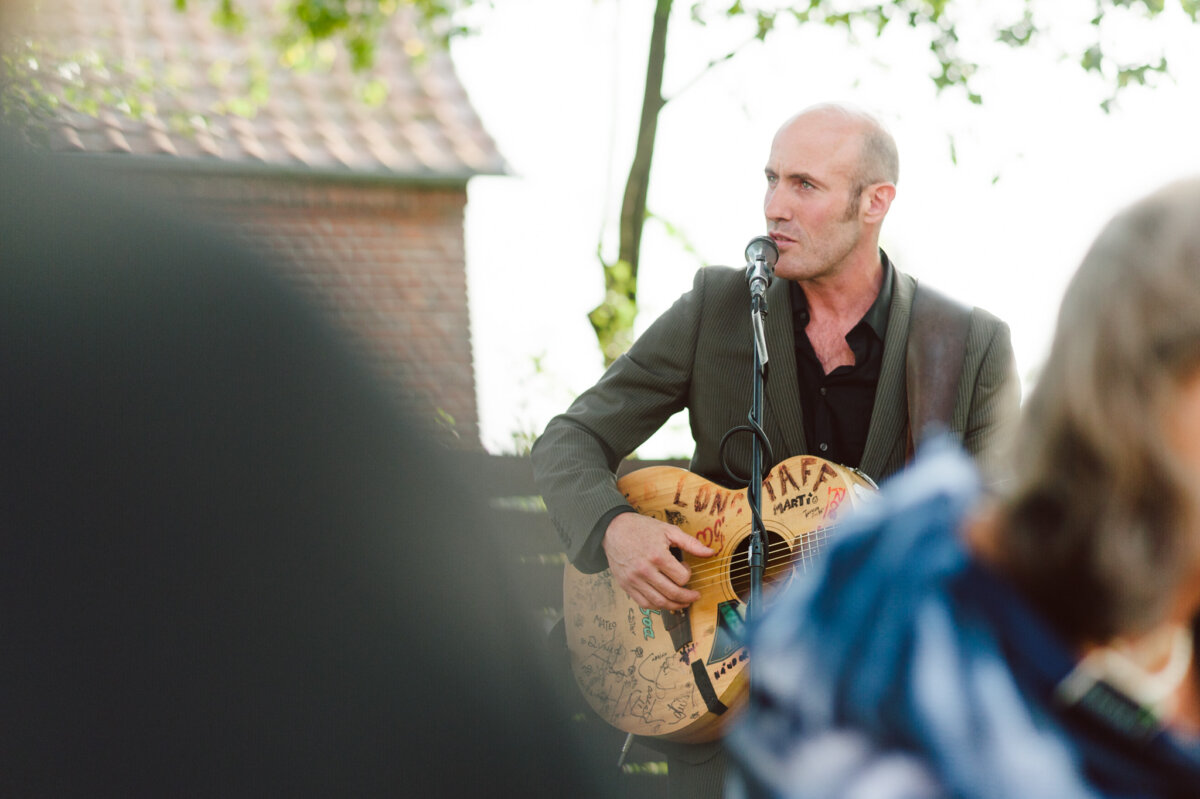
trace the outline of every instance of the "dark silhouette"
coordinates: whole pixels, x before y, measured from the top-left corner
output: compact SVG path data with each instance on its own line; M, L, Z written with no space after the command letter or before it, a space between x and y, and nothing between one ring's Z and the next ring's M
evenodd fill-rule
M0 794L11 796L330 796L599 795L600 787L545 683L540 641L516 607L502 557L491 544L470 474L457 473L447 455L419 437L361 365L354 347L292 290L276 270L190 224L113 194L0 136L0 542L0 664Z

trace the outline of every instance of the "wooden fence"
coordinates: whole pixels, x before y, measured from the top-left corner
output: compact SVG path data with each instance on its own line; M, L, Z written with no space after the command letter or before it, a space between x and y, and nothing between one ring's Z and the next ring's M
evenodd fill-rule
M523 456L491 455L484 453L462 453L464 474L471 475L473 484L486 486L490 508L491 533L501 541L502 548L511 554L511 561L528 610L545 630L553 662L561 662L561 690L568 698L574 722L582 725L585 738L600 751L603 759L610 759L615 770L626 735L598 719L575 688L567 664L564 644L555 644L552 631L562 614L562 591L563 571L567 561L559 538L551 523L533 481L530 460ZM666 796L665 764L661 755L635 742L625 757L621 776L622 794L630 799L661 799ZM679 460L627 460L620 466L619 475L644 466L667 465L686 468L688 462Z

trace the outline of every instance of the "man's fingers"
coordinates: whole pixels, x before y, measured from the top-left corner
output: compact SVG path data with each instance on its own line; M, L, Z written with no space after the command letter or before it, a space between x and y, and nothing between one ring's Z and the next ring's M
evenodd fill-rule
M653 589L649 588L643 591L630 592L630 597L639 607L651 610L682 610L687 604L675 602L669 600Z
M658 571L647 571L628 575L628 579L618 579L618 583L640 607L663 610L681 610L700 598L700 593L676 583L672 578ZM677 562L673 562L675 566L681 566Z
M668 549L665 554L652 560L651 565L657 568L658 572L677 587L686 584L690 578L691 574L690 568L676 557L675 553Z
M664 607L670 607L670 609L680 609L690 604L700 598L699 592L676 583L673 579L660 573L652 586L665 602Z
M667 537L671 544L697 557L710 557L716 554L716 550L710 548L701 543L695 538L689 535L676 527L671 527L667 533Z
M679 557L680 550L693 557L708 558L716 553L675 526L649 517L628 513L616 516L610 523L603 542L612 572L618 584L640 607L663 610L680 610L700 598L699 592L686 587L692 571Z

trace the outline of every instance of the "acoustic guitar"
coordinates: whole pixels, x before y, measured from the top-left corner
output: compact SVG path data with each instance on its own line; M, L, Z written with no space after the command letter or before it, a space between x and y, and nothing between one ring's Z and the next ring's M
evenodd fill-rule
M688 608L678 612L642 609L616 584L609 570L587 575L568 564L564 578L564 613L571 668L584 697L600 717L619 729L637 735L684 742L716 740L742 703L748 686L748 654L742 640L749 586L748 554L752 515L746 490L729 490L683 469L661 466L632 471L616 483L637 512L669 522L718 552L710 558L682 557L693 572L688 585L702 596ZM763 596L766 606L801 571L809 567L838 517L873 493L876 485L860 472L811 456L795 456L776 465L763 479L762 516L767 533Z

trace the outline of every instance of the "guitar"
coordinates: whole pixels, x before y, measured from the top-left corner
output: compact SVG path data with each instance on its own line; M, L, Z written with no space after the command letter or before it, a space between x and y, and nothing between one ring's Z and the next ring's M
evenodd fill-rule
M752 514L746 490L729 490L683 469L663 466L635 470L616 483L637 512L674 524L718 553L708 559L682 555L692 574L688 585L702 596L686 610L675 612L642 609L616 584L609 570L587 575L568 564L564 577L564 613L571 670L586 700L601 718L619 729L636 735L691 743L714 740L739 709L748 686L748 653L743 643L743 628L750 585L748 556ZM875 484L860 472L811 456L795 456L776 465L763 479L762 514L767 540L762 594L767 604L800 572L809 567L839 515L874 493Z

